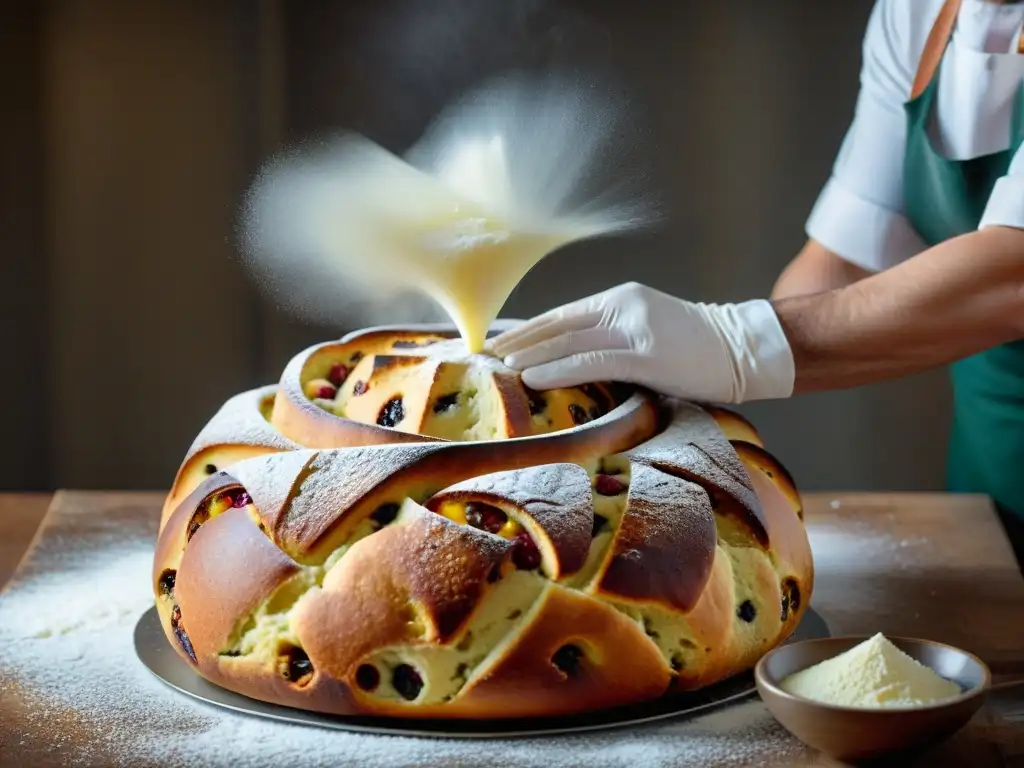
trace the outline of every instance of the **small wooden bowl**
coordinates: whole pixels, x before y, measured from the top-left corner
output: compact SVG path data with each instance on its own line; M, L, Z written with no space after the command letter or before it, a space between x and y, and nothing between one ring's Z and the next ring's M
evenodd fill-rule
M980 708L991 685L991 673L983 661L965 651L939 643L920 639L888 638L896 647L943 677L960 685L964 692L958 697L930 706L895 709L864 709L833 706L783 692L779 684L789 675L847 651L870 638L846 636L812 640L781 646L766 654L755 667L755 680L760 696L773 716L792 734L806 744L839 761L866 760L905 751L917 751L939 743L966 725Z

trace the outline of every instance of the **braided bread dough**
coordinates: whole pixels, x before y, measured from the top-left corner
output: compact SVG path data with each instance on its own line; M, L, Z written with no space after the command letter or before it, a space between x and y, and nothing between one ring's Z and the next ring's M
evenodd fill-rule
M256 699L328 713L420 717L489 718L570 714L650 700L672 691L694 690L745 670L794 632L813 590L813 565L797 489L785 469L765 450L755 429L739 415L607 384L533 393L496 359L461 354L452 330L441 326L368 330L303 352L289 363L278 385L232 397L201 432L184 460L165 503L154 561L153 587L161 622L176 652L211 682Z

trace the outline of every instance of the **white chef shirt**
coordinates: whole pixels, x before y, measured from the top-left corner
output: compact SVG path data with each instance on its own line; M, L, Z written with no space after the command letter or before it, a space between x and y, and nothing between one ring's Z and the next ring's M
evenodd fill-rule
M843 258L872 271L888 268L927 248L904 215L903 165L906 124L905 108L925 43L944 0L876 0L864 39L860 87L855 114L836 159L831 176L815 204L806 225L807 234ZM1017 54L1017 41L1024 22L1024 4L1001 5L980 0L963 0L947 51L940 66L938 91L929 124L933 144L939 153L953 160L964 160L1007 149L1014 100L1024 74L1024 55ZM979 226L1002 225L1024 228L1024 147L1016 152L1007 171L993 189Z

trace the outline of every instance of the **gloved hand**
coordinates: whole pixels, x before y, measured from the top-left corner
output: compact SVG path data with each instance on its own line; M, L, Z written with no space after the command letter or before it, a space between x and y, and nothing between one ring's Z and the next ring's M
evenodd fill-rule
M765 299L733 304L714 305L690 303L636 283L629 283L546 312L489 340L488 349L512 368L521 371L525 385L535 389L549 389L605 380L631 382L671 396L706 402L735 403L760 399L784 398L792 395L795 375L792 352L772 305Z

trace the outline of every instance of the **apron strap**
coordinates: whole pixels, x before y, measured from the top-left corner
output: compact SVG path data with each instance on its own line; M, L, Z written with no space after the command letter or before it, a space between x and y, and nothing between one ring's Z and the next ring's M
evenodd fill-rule
M925 44L918 66L911 93L911 100L917 98L924 91L931 81L944 53L952 34L961 4L961 0L946 0L933 25Z
M931 81L940 62L953 32L962 0L946 0L933 25L925 44L918 66L912 86L911 99L918 97L927 87ZM1024 55L1024 29L1017 39L1016 53Z

